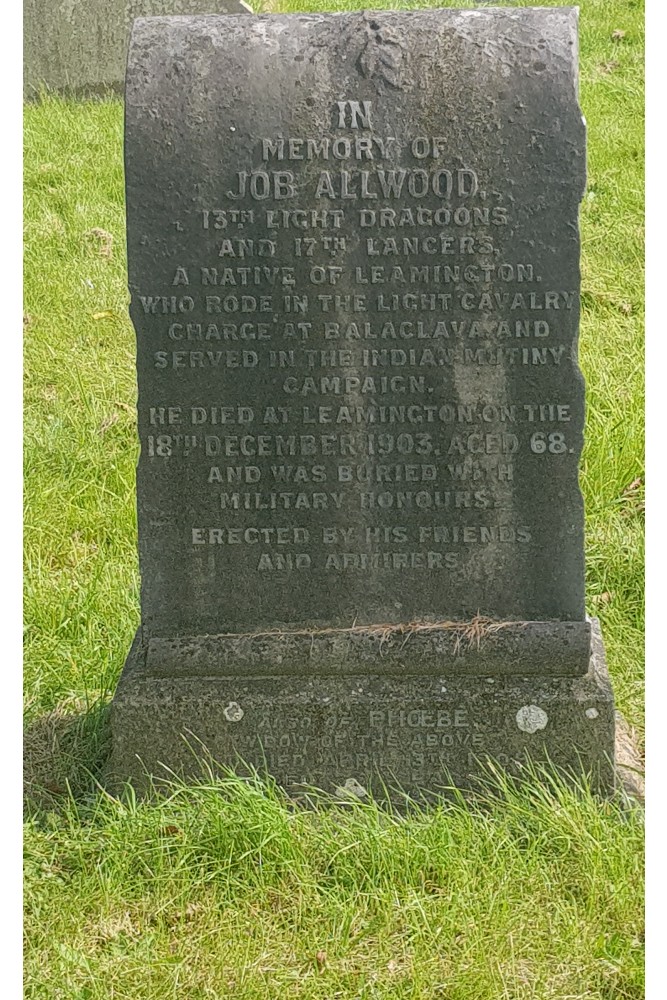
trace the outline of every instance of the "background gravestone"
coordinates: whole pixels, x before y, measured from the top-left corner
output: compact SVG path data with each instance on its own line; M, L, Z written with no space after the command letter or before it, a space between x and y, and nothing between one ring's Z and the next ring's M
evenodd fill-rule
M114 702L112 773L140 781L141 767L192 768L184 734L202 742L218 761L263 764L290 790L303 783L364 789L380 778L414 791L453 780L464 786L487 755L514 769L529 755L571 768L593 770L603 788L612 784L614 710L599 633L584 616L583 506L577 479L584 418L583 384L577 361L579 270L578 208L585 182L585 133L577 98L577 13L571 8L396 12L307 16L150 18L134 22L126 86L126 166L129 278L137 343L141 453L137 476L143 619Z
M122 92L125 73L130 30L134 18L153 15L178 15L204 13L237 14L252 12L250 6L242 0L24 0L23 10L24 64L24 99L34 99L42 88L70 94L87 95L113 90Z

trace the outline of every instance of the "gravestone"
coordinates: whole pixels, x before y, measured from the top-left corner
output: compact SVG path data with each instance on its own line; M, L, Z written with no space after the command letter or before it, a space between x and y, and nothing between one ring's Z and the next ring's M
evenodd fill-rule
M137 475L142 618L113 705L112 774L143 784L143 773L198 773L195 750L230 766L265 768L293 793L306 784L363 794L387 785L416 793L454 783L466 787L489 757L515 772L530 758L591 775L602 790L613 786L614 708L598 625L585 617L583 507L578 478L584 419L584 387L577 360L580 285L578 211L585 184L585 128L577 101L577 13L574 8L485 9L300 16L146 18L134 22L127 73L125 145L131 314L136 329L141 453Z
M24 100L36 99L42 89L79 97L105 93L109 91L122 92L126 66L129 35L133 19L142 16L195 14L199 13L244 14L253 12L245 0L23 0L23 54Z

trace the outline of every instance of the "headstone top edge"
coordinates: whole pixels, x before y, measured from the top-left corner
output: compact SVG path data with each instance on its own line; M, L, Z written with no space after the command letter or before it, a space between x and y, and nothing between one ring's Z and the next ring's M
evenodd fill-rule
M578 77L578 40L579 6L480 7L468 9L442 7L424 8L419 10L401 9L365 9L361 10L293 13L254 13L247 4L243 3L247 10L234 13L189 14L144 16L134 19L131 26L126 67L126 86L135 62L135 55L144 43L156 44L158 39L184 39L189 33L194 37L207 28L243 25L243 30L254 36L266 32L279 38L288 26L297 30L301 27L331 24L336 20L351 26L377 20L399 25L401 31L412 26L426 30L434 24L456 28L466 24L487 24L499 21L519 33L531 30L531 23L536 22L548 33L553 44L568 47L562 54L571 63L576 85Z
M249 16L244 16L244 23L248 24L251 20L272 23L318 22L335 19L362 20L369 17L393 20L408 18L412 21L423 20L435 17L467 20L497 17L518 21L527 16L538 15L547 17L551 20L568 22L572 17L578 23L580 11L578 6L558 6L554 7L540 6L515 7L487 6L466 9L443 7L423 8L415 10L405 9L376 9L371 7L360 10L280 13L261 13L252 11L248 4L242 3ZM180 27L186 24L195 26L239 16L241 12L233 13L220 12L207 14L184 14L139 16L132 21L132 31L163 25Z

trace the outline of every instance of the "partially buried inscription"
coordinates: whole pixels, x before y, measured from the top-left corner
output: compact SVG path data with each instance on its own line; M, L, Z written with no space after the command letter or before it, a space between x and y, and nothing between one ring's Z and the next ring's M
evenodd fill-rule
M138 491L143 626L148 636L165 637L440 620L584 621L583 512L577 477L583 426L583 385L577 363L579 304L578 208L585 176L584 127L576 98L576 13L559 9L365 13L337 16L152 18L134 23L126 98L126 163L129 277L138 348L140 457Z

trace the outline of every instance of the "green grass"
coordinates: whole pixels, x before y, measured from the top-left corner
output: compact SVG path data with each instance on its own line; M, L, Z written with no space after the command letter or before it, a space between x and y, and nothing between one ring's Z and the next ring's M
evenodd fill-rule
M122 165L122 106L117 100L79 103L47 98L25 110L25 604L26 770L35 798L26 823L26 986L28 997L96 998L357 997L445 997L449 1000L637 998L641 997L641 824L638 815L561 789L506 791L493 808L449 807L399 820L368 807L308 813L292 811L273 790L232 780L196 790L175 789L171 801L148 805L123 804L95 795L89 775L105 757L105 710L139 619L133 473L136 462L134 335L127 316ZM601 618L618 706L640 734L643 724L643 6L632 0L584 0L581 4L581 102L589 128L589 178L582 209L583 271L581 362L587 382L587 430L581 480L587 507L588 610ZM332 3L285 3L280 10L330 10Z
M195 788L175 787L168 802L149 805L105 799L27 824L26 837L28 892L26 912L28 997L65 1000L251 998L445 998L449 1000L579 1000L641 1000L643 994L641 884L642 825L638 816L554 785L518 792L507 786L499 801L476 810L457 804L399 819L371 805L309 812L288 807L277 792L258 783L231 778Z

